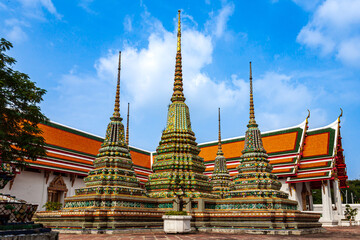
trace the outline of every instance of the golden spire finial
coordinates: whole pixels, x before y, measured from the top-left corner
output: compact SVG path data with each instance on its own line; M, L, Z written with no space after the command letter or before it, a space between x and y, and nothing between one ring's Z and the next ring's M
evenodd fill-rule
M181 51L181 23L180 16L181 10L178 10L178 24L177 39L177 51Z
M116 117L120 117L120 80L121 62L121 51L119 51L119 56L118 69L117 86L116 91L115 104L113 116Z
M129 148L129 115L130 103L128 103L127 119L127 123L126 134L126 144Z
M221 125L220 112L220 108L218 108L218 150L217 155L223 155L221 141Z
M250 78L249 76L250 80L250 118L248 127L250 125L255 125L257 126L255 119L254 109L253 94L252 76L252 70L251 61L250 64Z
M178 24L177 43L177 49L176 58L175 71L174 86L173 90L174 90L171 100L173 102L177 101L178 102L184 102L185 98L183 93L182 70L182 66L181 47L181 29L180 12L181 12L179 9L178 14Z

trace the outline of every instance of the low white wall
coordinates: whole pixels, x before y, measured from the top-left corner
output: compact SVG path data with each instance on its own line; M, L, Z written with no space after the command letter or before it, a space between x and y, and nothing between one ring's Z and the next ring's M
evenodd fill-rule
M0 192L5 194L9 194L19 199L25 200L29 203L38 205L38 211L46 209L42 207L47 201L48 197L47 193L47 189L50 184L57 176L52 173L50 175L47 184L44 176L44 172L42 170L40 173L27 171L22 171L21 173L16 175L11 191L9 182ZM64 181L68 189L67 196L73 196L75 193L75 189L77 189L85 186L83 179L76 178L72 188L70 178L69 176L63 176ZM63 204L64 199L60 200Z
M356 208L358 209L358 213L356 217L355 218L356 221L360 221L360 204L349 204L353 209ZM322 212L322 204L314 204L314 211L318 212ZM342 204L342 207L345 212L346 206L345 208L346 204ZM334 213L335 215L335 210Z

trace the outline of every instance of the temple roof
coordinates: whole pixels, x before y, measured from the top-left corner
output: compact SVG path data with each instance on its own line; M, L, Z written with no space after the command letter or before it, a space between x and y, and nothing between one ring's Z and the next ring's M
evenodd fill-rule
M46 144L47 156L36 161L27 161L30 165L30 167L52 171L56 171L70 174L74 174L82 176L86 176L89 171L93 169L93 160L95 159L99 149L104 140L104 138L54 122L49 122L38 125L43 132L43 136L45 139ZM151 171L151 152L130 146L130 152L133 159L134 169L140 181L147 182L147 178Z
M341 187L345 187L347 178L346 169L341 142L340 124L337 120L330 124L320 128L305 130L307 126L306 120L300 124L292 127L264 132L261 134L264 146L268 153L270 162L274 166L273 173L280 177L290 177L289 182L295 182L324 180L336 177L341 181ZM45 124L39 124L46 142L47 157L38 159L36 162L29 161L30 167L56 171L83 176L86 176L89 170L93 169L92 163L104 139L101 137L54 122L49 122ZM221 140L222 150L227 161L227 166L231 175L237 174L236 167L239 163L239 158L244 145L244 136L240 136ZM134 165L134 169L137 175L142 182L146 182L149 174L151 174L152 156L157 153L130 146L130 151ZM206 169L205 174L210 176L214 168L214 162L218 149L218 140L199 144L201 151L199 155L204 158ZM303 150L301 152L301 146L305 143ZM303 136L305 132L307 136Z
M347 187L346 181L347 177L346 172L346 166L343 154L343 151L341 143L340 124L340 116L337 120L327 126L307 131L307 135L305 141L304 149L302 153L302 157L300 160L297 175L292 177L286 182L300 182L318 180L326 180L336 178L340 179L340 187Z
M300 154L300 150L303 143L306 126L306 120L298 125L291 127L272 131L264 132L261 134L263 145L269 156L270 163L273 165L273 172L280 177L283 177L296 174L295 168ZM244 147L244 142L245 136L238 137L222 140L222 147L227 163L230 174L233 175L237 173L236 166L238 165L241 154L242 155L241 151ZM211 174L217 149L217 143L216 141L198 144L201 149L200 156L204 158L207 167L206 172L207 174Z

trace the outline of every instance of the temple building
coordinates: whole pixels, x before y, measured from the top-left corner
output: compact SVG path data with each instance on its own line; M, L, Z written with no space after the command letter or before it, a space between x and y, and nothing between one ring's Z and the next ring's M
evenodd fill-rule
M189 109L185 102L183 91L180 16L179 12L177 53L175 67L174 88L167 116L167 123L156 151L148 151L129 145L129 133L125 130L119 110L120 58L119 62L117 90L114 113L109 124L104 138L53 122L40 124L46 143L47 156L36 161L28 161L29 167L18 174L2 191L38 205L40 210L44 210L43 206L47 201L64 203L64 209L55 217L64 217L68 222L73 221L85 228L117 227L115 220L123 218L122 211L126 208L126 214L133 216L132 227L136 226L136 218L142 218L144 222L153 220L156 225L163 212L174 208L173 198L180 194L186 198L193 199L186 207L200 223L210 221L213 226L222 226L221 215L217 216L213 211L220 209L236 212L233 217L240 217L244 208L248 203L240 204L235 201L247 201L246 197L255 192L259 200L257 207L287 211L293 215L313 218L311 227L316 226L316 216L306 212L313 210L312 190L321 188L323 209L321 222L331 225L337 224L343 214L340 192L340 188L347 187L346 167L341 140L340 127L341 114L333 123L321 128L309 129L309 116L297 126L260 133L256 124L252 99L252 77L250 73L250 119L246 135L228 139L221 139L219 110L219 122L218 139L211 142L196 144L195 134L191 128ZM303 225L299 217L292 217L293 224L281 225L267 223L266 227L296 228ZM75 219L77 213L101 222L93 225ZM264 203L263 199L272 198L273 204ZM108 218L113 220L112 225L101 221ZM50 215L48 220L43 213L43 220L52 222ZM234 209L225 209L225 205L234 207ZM54 223L50 226L60 226L60 223ZM89 215L89 209L95 210Z

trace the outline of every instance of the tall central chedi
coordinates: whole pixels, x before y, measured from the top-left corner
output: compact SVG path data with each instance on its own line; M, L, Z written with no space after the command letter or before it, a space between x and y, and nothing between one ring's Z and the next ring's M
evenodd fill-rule
M179 9L178 18L177 49L175 71L174 86L170 104L168 109L167 122L166 128L162 134L161 140L157 149L155 160L152 168L154 173L150 175L149 180L146 186L150 197L161 198L171 198L179 194L185 197L191 197L195 198L202 197L214 197L211 193L212 189L211 185L207 176L202 173L205 171L204 159L198 156L200 150L197 146L195 135L191 128L189 109L185 102L185 98L183 92L182 63L181 50L181 34L180 11Z

